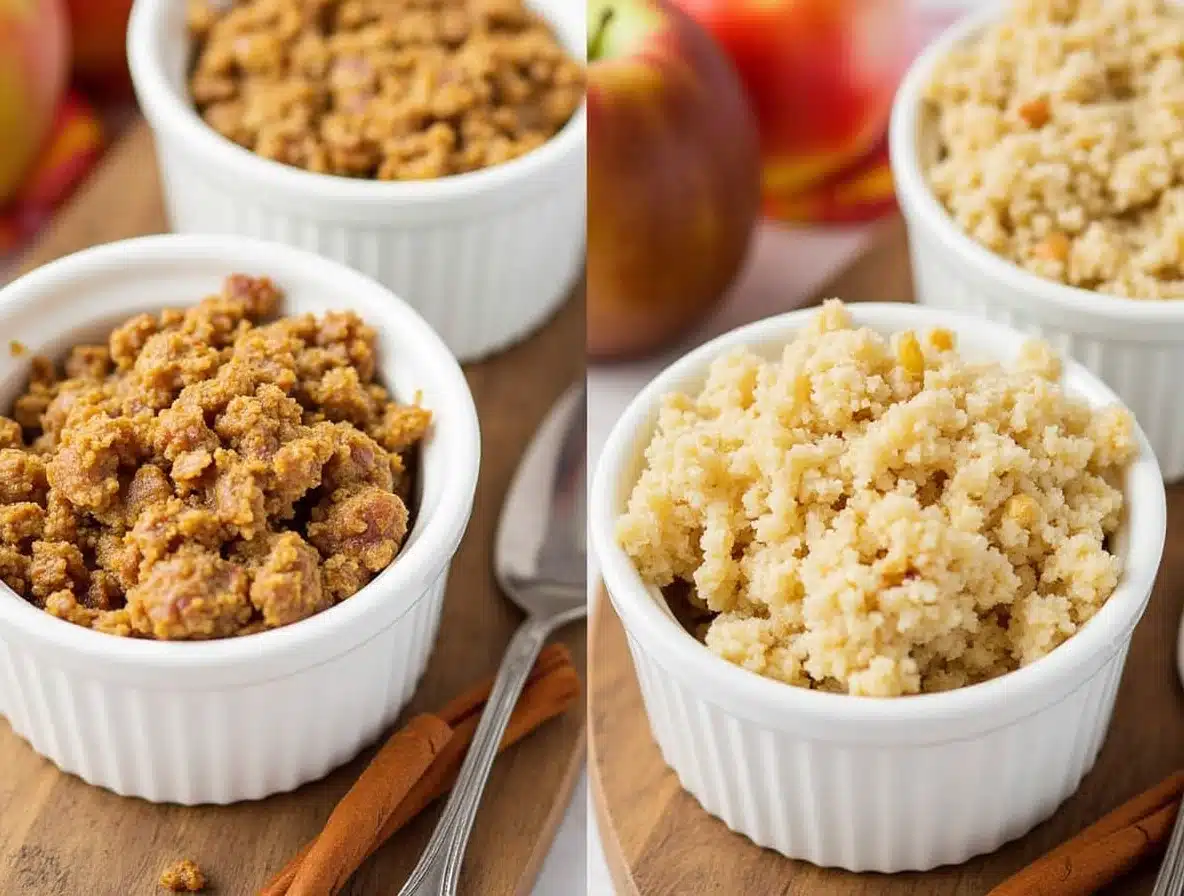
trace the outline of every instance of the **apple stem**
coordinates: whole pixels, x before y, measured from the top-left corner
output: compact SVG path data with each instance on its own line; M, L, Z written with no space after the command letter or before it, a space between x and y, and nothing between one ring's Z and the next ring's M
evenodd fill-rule
M604 43L607 29L615 14L615 9L610 6L603 9L593 34L589 42L589 61L596 61L602 56L604 49Z

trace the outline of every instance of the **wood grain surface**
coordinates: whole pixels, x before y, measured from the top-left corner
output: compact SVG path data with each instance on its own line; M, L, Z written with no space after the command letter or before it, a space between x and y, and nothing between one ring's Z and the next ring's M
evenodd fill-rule
M236 806L191 808L157 805L113 795L60 772L36 754L0 720L0 893L4 896L135 896L159 892L155 882L162 868L179 857L194 857L212 879L211 894L238 896L254 893L320 826L368 759L367 754L322 780L285 795ZM517 461L554 399L583 373L584 314L581 290L542 331L523 345L465 370L480 414L483 439L482 467L473 517L450 576L440 638L410 711L436 708L472 682L493 673L520 614L498 594L491 572L491 545L501 503ZM529 892L564 811L584 755L585 711L582 702L499 758L477 821L460 886L463 896L507 896ZM28 258L25 269L92 244L165 230L151 138L140 124L124 138ZM365 864L344 892L353 896L384 896L395 893L414 864L434 824L438 806L426 812ZM570 626L562 636L582 665L585 654L585 627Z
M589 668L591 789L607 857L620 896L740 896L981 896L997 883L1116 806L1184 764L1184 696L1175 671L1175 644L1184 595L1184 487L1169 489L1169 528L1162 569L1148 610L1135 633L1108 738L1096 764L1078 791L1053 817L1025 837L986 857L923 874L863 875L820 869L759 848L703 811L664 764L650 734L623 630L607 599L599 600L591 627ZM849 300L902 300L912 296L904 229L893 222L874 249L818 292L820 297L836 296ZM1156 868L1152 863L1108 888L1106 896L1150 894ZM966 774L990 775L990 768L967 769Z

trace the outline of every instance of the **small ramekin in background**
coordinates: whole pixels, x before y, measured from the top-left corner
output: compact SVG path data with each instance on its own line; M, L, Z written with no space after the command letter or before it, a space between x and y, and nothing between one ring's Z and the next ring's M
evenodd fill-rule
M379 375L400 400L419 400L434 413L433 426L421 450L417 519L394 564L350 599L298 623L254 635L207 642L162 642L115 637L61 621L28 603L0 583L0 711L18 734L61 769L120 794L183 804L235 802L293 789L349 760L394 721L424 672L439 624L447 574L471 513L479 465L480 441L476 412L464 376L444 343L415 312L381 285L336 263L290 247L230 237L162 236L111 244L51 263L0 290L0 333L38 353L58 356L82 340L103 340L113 326L137 313L189 305L218 290L227 273L269 275L285 292L282 314L352 309L377 328ZM29 359L0 352L0 414L25 385Z
M373 277L408 301L435 329L461 361L476 360L524 338L544 322L570 292L582 269L586 237L586 120L583 106L559 134L535 151L511 162L463 175L416 182L383 182L317 174L262 158L216 133L196 115L185 81L191 54L185 23L185 3L178 0L136 0L129 26L128 53L137 98L154 134L168 214L174 230L184 233L226 233L279 241L322 254ZM578 58L584 58L585 6L565 0L536 0L531 4L553 24L562 43Z
M816 310L802 310L748 325L709 342L665 370L631 403L614 428L600 458L591 493L590 532L610 598L626 630L651 729L667 763L706 810L759 845L815 864L859 871L898 872L961 862L1026 833L1073 793L1097 756L1108 726L1132 633L1146 606L1161 558L1166 526L1165 494L1159 467L1143 433L1137 433L1141 451L1124 476L1125 520L1113 543L1125 566L1118 588L1092 620L1049 656L1000 678L950 692L884 699L810 691L762 677L713 655L678 624L657 588L647 587L614 536L616 523L640 474L662 397L672 391L700 388L712 359L742 345L772 358ZM856 323L884 333L940 326L954 331L964 354L1012 361L1025 341L1020 333L958 313L903 304L856 304L850 307ZM1118 402L1114 393L1077 363L1065 366L1065 387L1095 405Z
M1073 357L1110 385L1137 417L1157 455L1166 480L1175 482L1184 476L1184 403L1179 394L1184 378L1184 300L1144 301L1104 295L1042 278L991 252L963 233L931 191L922 167L922 151L932 143L923 97L935 64L957 44L973 39L1001 14L997 6L991 5L950 28L916 59L897 92L890 129L891 162L899 203L907 225L917 301L921 304L969 312L1045 338L1063 355Z

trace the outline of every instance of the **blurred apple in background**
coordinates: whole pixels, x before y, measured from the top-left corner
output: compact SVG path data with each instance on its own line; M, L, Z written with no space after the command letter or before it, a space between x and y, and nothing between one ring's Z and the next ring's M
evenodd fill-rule
M673 0L705 27L729 53L743 80L760 122L766 214L791 220L859 220L879 215L893 204L858 201L850 205L833 191L848 168L859 168L884 133L894 91L912 53L909 6L906 0ZM851 172L857 180L867 172Z
M0 207L0 256L18 249L35 235L51 218L53 213L90 171L100 156L103 146L103 128L96 111L77 91L69 90L57 110L54 122L40 152L7 205Z
M742 266L759 211L760 165L756 123L733 65L700 26L666 0L589 0L588 151L588 351L594 359L640 354L667 343L701 319L722 296Z
M74 72L80 82L91 88L107 94L130 93L130 81L126 59L126 32L133 0L66 0L71 26Z
M0 0L0 206L8 201L35 160L51 127L64 86L67 72L69 45L64 16L58 0Z
M844 224L864 222L892 213L897 208L886 137L881 137L869 152L839 171L801 191L765 196L765 210L768 215L781 221L822 224Z

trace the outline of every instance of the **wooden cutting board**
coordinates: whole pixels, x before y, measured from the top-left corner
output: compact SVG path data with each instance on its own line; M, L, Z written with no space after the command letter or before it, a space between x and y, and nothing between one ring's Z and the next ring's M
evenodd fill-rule
M252 895L317 830L356 777L369 755L294 793L230 807L166 807L114 795L61 772L35 753L0 720L0 894L7 896L137 896L159 892L155 882L162 868L179 857L192 857L207 871L218 896ZM521 346L466 369L482 423L483 458L473 517L451 573L439 640L411 710L435 709L469 684L493 673L520 614L498 594L491 572L491 550L498 512L517 461L552 403L570 383L583 376L584 316L582 289L544 329ZM585 750L585 710L582 702L499 758L476 824L460 886L463 896L509 896L529 892L568 802ZM123 138L23 265L26 269L93 244L165 230L152 141L144 125L138 124ZM398 890L426 842L439 807L427 811L364 866L344 892L353 896L386 896ZM562 635L582 667L585 655L585 628L571 625Z
M1184 697L1174 669L1177 628L1184 601L1184 485L1168 490L1169 528L1162 569L1148 609L1135 634L1109 735L1095 766L1078 791L1048 822L994 854L923 874L856 874L818 868L757 847L702 810L664 763L651 737L622 626L606 597L598 600L591 628L589 674L591 787L605 853L620 896L780 896L983 896L992 886L1184 763ZM819 297L837 296L849 300L908 300L912 291L904 228L896 221L885 229L875 247L818 292ZM1106 896L1135 896L1150 893L1156 869L1153 863L1108 888ZM990 774L990 769L966 769L967 774Z

